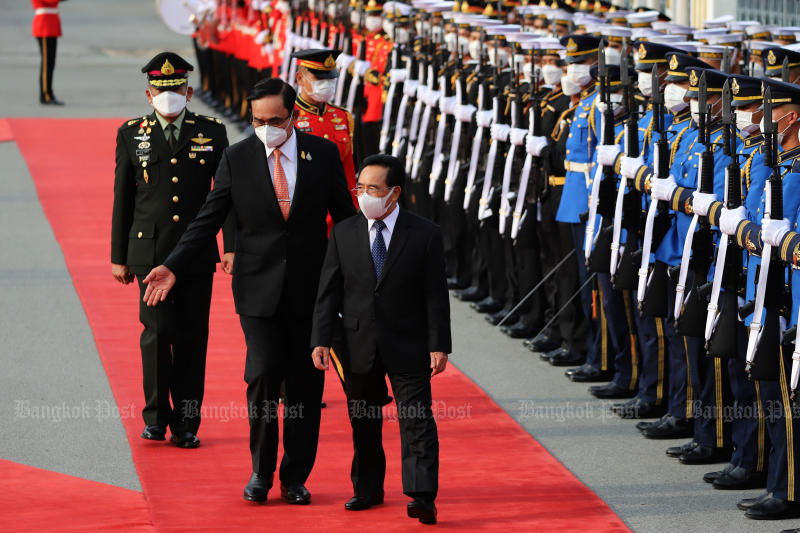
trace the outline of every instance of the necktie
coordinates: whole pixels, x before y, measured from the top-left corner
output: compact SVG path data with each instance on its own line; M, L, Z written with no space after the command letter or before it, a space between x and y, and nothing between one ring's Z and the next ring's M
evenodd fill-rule
M167 125L166 135L168 143L171 149L174 149L176 139L175 138L175 130L176 128L174 124L170 123L171 124Z
M376 220L373 224L373 228L375 229L376 233L371 249L376 276L379 280L387 253L385 242L383 236L382 231L386 226L382 220Z
M274 159L274 171L273 182L276 195L284 220L288 219L291 203L288 186L285 174L280 161L281 152L278 148L273 151Z

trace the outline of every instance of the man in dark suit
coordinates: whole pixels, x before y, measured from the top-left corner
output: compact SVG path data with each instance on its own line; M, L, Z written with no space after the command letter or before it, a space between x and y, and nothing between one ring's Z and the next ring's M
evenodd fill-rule
M441 233L438 226L399 207L397 203L405 183L405 174L401 161L391 156L379 154L366 158L358 178L357 193L362 214L335 226L331 233L317 295L312 336L314 365L320 369L328 369L331 345L338 327L343 327L344 346L335 346L344 372L354 443L351 477L355 496L344 505L349 510L363 510L384 501L385 457L381 440L381 406L385 397L384 378L388 374L395 396L401 433L403 492L414 499L408 505L408 516L426 523L435 523L437 511L434 503L438 487L438 440L436 424L431 411L431 376L444 371L451 348L450 315Z
M125 121L117 132L116 161L111 243L112 274L120 283L127 284L138 278L141 298L145 289L142 279L168 256L204 202L222 153L228 144L225 128L218 119L194 114L185 108L192 95L187 79L192 66L175 53L164 52L155 56L142 70L148 77L147 99L155 109L153 113ZM148 307L140 300L140 320L144 327L140 340L145 402L143 417L146 426L141 436L145 439L163 441L169 424L173 443L183 448L196 448L200 442L196 435L200 424L200 409L203 397L209 313L213 274L219 258L216 240L213 234L199 244L196 258L164 305L157 309Z
M236 257L233 266L233 296L247 345L245 375L250 423L250 446L254 471L243 493L247 501L265 502L277 463L279 395L281 382L285 380L284 453L280 466L281 496L291 504L310 504L310 494L304 485L314 464L317 448L324 374L314 368L310 356L311 318L327 242L326 213L338 222L355 213L336 145L328 140L294 131L296 91L278 78L258 81L249 97L255 134L228 148L222 157L212 192L171 255L144 280L148 285L144 298L150 306L162 302L178 276L182 276L197 259L207 238L216 234L229 212L234 220Z

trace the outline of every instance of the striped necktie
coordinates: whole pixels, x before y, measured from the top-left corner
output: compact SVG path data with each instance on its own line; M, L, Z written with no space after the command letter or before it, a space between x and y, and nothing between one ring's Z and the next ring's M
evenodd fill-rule
M290 212L291 202L289 194L289 190L285 174L280 159L281 151L278 149L273 150L274 160L274 172L273 181L275 192L284 220L287 220Z

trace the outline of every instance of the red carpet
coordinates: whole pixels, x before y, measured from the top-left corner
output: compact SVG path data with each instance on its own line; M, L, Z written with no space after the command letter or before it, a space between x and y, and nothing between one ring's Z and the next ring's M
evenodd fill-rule
M143 489L148 513L130 519L132 524L152 524L159 530L268 528L272 530L343 530L419 531L423 526L405 517L406 498L401 491L399 437L396 422L386 422L385 445L387 456L386 504L368 512L347 513L342 505L352 494L348 475L352 447L343 394L335 376L329 372L318 459L308 484L314 504L300 508L283 505L274 487L267 506L251 506L240 497L250 472L245 401L243 336L233 309L229 277L219 273L215 280L206 386L205 417L199 435L203 444L198 450L179 450L169 445L140 440L142 399L140 357L138 351L137 289L120 286L111 278L109 260L110 215L113 195L115 130L122 120L50 119L9 119L13 135L31 171L45 213L64 252L66 262L89 321L117 403L121 406L135 405L133 416L123 419ZM627 531L625 524L590 490L581 483L463 374L451 366L446 373L434 379L434 397L439 403L439 429L441 448L439 527L457 530L512 528L521 531ZM3 526L22 526L29 510L22 502L13 507ZM136 516L129 497L110 500L109 508L119 507L119 520ZM87 526L104 529L103 516L86 513ZM66 139L70 142L50 142L46 139ZM32 499L28 507L40 507Z

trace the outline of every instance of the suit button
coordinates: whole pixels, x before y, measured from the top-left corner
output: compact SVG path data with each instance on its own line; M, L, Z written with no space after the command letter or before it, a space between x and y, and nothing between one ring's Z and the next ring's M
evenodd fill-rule
M201 165L204 165L205 164L205 160L204 159L200 159L200 161L199 161Z
M137 236L140 240L143 236L143 233L142 232L138 232Z
M170 163L174 165L177 164L177 160L176 158L172 158L170 161Z
M179 201L179 197L177 196L173 196L172 198L172 202L174 203L178 203Z
M329 137L329 136L328 134L324 134L323 138L324 137L326 139L330 138Z
M172 182L174 183L178 183L179 182L179 178L177 176L173 176L172 178Z
M173 222L177 223L178 221L179 223L180 219L179 215L174 215L172 218Z
M148 163L146 162L148 161L143 161L142 163L142 167L145 168L146 168Z

